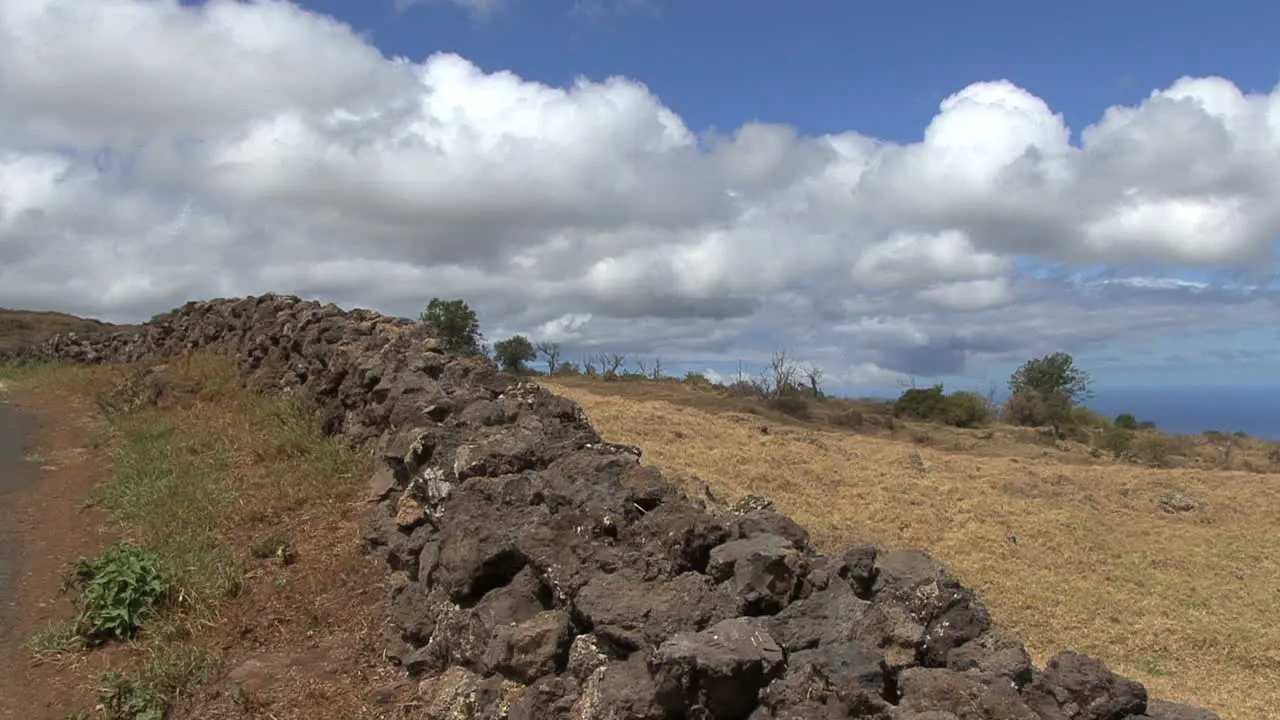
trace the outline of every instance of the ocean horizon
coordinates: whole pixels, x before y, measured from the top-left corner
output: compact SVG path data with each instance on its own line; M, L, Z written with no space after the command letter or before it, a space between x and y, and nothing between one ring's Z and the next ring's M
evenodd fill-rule
M1158 429L1171 434L1199 434L1211 430L1226 433L1242 432L1257 439L1280 441L1280 386L1186 387L1099 387L1095 385L1093 396L1081 404L1111 418L1122 413L1131 413L1140 421L1153 421ZM893 402L901 392L882 391L850 396ZM957 386L946 390L968 389L986 395L980 388L965 388Z
M1227 433L1242 432L1254 438L1280 441L1280 386L1242 387L1158 387L1096 388L1094 396L1082 404L1110 417L1127 412L1142 420L1153 421L1160 430L1175 434L1197 434L1212 430Z

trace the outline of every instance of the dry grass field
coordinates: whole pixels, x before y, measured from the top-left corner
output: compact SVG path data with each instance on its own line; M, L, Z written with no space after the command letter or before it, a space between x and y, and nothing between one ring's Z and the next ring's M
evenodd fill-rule
M1069 647L1098 656L1120 672L1143 681L1155 696L1213 707L1227 720L1280 717L1280 602L1280 473L1199 468L1211 454L1192 455L1184 469L1149 468L1046 444L1010 427L971 432L919 426L864 433L771 417L728 399L669 383L603 382L581 378L557 379L542 384L579 402L606 439L641 446L645 461L670 472L675 480L697 478L728 502L750 492L772 497L780 509L808 526L824 549L860 542L928 548L983 597L998 622L1023 637L1039 663L1058 648ZM1197 504L1194 510L1169 512L1161 502L1185 499ZM1265 460L1264 443L1256 443L1253 463Z

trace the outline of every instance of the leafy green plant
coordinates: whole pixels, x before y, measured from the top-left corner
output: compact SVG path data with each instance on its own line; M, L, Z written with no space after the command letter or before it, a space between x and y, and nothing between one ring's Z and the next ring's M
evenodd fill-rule
M73 582L79 589L80 613L76 621L76 632L89 643L99 643L114 639L128 639L133 637L145 621L165 603L170 595L171 585L160 568L158 556L150 550L122 542L110 547L94 563L81 559L77 564Z

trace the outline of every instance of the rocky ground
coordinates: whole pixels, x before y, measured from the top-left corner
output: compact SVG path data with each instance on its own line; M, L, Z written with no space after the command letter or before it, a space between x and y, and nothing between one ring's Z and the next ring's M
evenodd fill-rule
M324 408L327 428L383 459L368 488L378 518L365 537L368 548L384 557L393 577L390 608L399 636L387 652L418 684L412 713L428 718L752 718L880 718L886 720L1138 720L1199 720L1217 717L1213 712L1151 700L1141 684L1116 675L1095 659L1065 650L1037 669L1020 642L994 626L982 602L923 551L854 547L830 556L815 551L805 530L759 498L726 509L681 494L656 471L638 464L639 450L603 442L575 403L493 369L483 360L451 357L416 323L274 295L188 304L128 334L63 335L13 353L13 360L55 359L90 363L164 359L202 348L236 354L245 383L266 392L309 391Z

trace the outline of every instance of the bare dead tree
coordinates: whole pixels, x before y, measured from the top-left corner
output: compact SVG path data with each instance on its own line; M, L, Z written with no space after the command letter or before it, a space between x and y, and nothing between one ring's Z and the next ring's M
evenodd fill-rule
M821 394L820 387L823 376L822 370L814 364L810 364L801 369L804 378L814 398L818 398Z
M592 356L584 354L581 364L584 376L593 377L597 375L596 359Z
M598 358L601 366L602 375L606 379L615 379L618 374L618 370L625 364L627 359L625 354L619 353L601 353Z
M546 341L540 341L534 346L537 353L546 359L548 376L554 375L559 367L559 360L561 352L561 346L557 343Z
M640 374L647 377L649 375L649 371L648 366L645 360L637 358L634 361L638 369Z
M788 390L796 387L796 380L798 369L793 360L785 350L778 350L773 353L767 369L772 381L772 392L775 397L780 397Z
M660 357L654 359L651 376L654 381L661 379L662 375L662 369L661 371L662 362Z
M773 397L775 394L775 387L772 376L768 368L761 370L758 378L750 382L756 393L765 398Z

